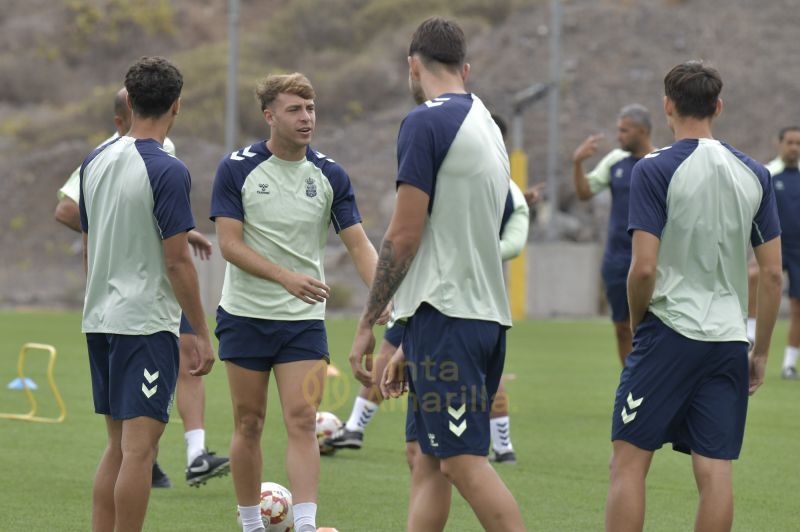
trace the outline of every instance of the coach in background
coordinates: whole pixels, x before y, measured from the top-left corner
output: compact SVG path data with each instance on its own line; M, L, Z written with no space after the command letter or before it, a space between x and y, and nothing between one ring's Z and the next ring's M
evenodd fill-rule
M649 111L640 104L632 104L622 108L617 119L618 140L620 148L613 150L605 156L589 174L584 174L583 161L596 154L601 135L590 135L575 151L573 157L573 175L576 192L579 199L585 201L607 188L611 191L612 198L606 245L601 270L616 336L619 357L622 364L632 348L626 285L631 256L631 238L627 231L629 195L632 168L639 160L654 149L650 141L651 119Z

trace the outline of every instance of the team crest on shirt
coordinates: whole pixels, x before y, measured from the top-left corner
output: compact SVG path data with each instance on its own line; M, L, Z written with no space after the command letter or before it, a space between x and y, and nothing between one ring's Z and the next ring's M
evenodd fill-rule
M259 186L258 184L260 190L257 191L257 194L270 194L269 189L269 184L267 183L259 183Z
M308 177L305 181L306 185L306 195L310 198L314 198L317 194L317 190L315 182L312 177Z
M775 190L780 191L784 190L785 185L784 184L782 180L775 180L774 182L774 186Z
M623 174L624 172L622 168L617 168L617 170L615 172L614 177L619 179L623 177Z

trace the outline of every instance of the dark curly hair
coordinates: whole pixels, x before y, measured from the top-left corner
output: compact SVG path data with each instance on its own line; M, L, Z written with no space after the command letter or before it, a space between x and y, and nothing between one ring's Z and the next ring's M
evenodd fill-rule
M179 98L183 84L183 77L179 70L167 60L161 57L142 57L127 70L124 83L130 97L133 112L138 116L144 118L157 118L166 113L174 102Z

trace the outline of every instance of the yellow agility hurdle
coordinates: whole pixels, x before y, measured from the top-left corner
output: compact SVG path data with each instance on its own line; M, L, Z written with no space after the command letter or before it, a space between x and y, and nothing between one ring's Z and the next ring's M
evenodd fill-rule
M60 423L66 418L66 408L53 377L53 371L57 354L56 349L51 345L35 343L27 343L22 346L19 354L17 367L19 376L23 384L24 390L31 405L31 410L26 414L0 413L0 419L8 419L19 420L43 423ZM31 390L28 388L26 379L23 372L27 351L36 350L49 352L49 359L47 371L47 378L60 412L59 418L40 417L35 415L38 407L36 400Z

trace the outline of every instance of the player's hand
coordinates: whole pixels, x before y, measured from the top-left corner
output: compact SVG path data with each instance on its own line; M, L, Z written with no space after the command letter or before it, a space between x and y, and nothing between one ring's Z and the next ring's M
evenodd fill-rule
M406 381L405 362L405 357L402 347L399 347L387 364L380 381L379 386L382 394L385 399L392 398L396 398L407 392L408 386Z
M213 247L212 243L196 230L190 230L187 235L188 241L193 250L195 256L199 256L200 260L208 260L211 256Z
M358 324L349 357L352 372L356 379L363 385L368 388L373 385L372 374L372 359L376 341L372 329L362 317Z
M215 356L209 335L202 337L198 334L195 344L196 348L195 357L195 363L194 368L190 369L189 373L194 376L200 376L208 374L210 372L215 361Z
M748 354L749 364L749 395L753 395L756 391L764 382L765 371L767 360L766 354L762 355L757 355L752 351Z
M575 151L573 155L573 161L578 163L594 155L597 151L599 142L604 136L603 134L595 134L589 136Z
M381 325L386 325L390 321L393 309L393 303L390 301L384 309L376 321L376 324Z
M528 207L531 207L541 199L546 183L538 183L528 188L523 194L527 203Z
M307 275L286 270L284 270L278 281L291 295L310 305L325 301L330 296L330 288L324 283L312 277Z

